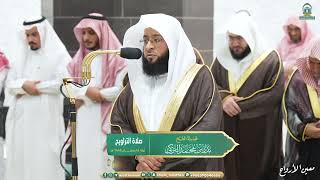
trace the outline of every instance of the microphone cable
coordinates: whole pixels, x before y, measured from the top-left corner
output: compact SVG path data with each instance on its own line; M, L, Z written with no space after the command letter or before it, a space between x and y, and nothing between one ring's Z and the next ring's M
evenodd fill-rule
M66 178L71 180L72 176L68 170L66 168L63 162L63 157L62 159L63 151L64 149L71 137L71 133L72 135L71 131L67 139L64 143L60 151L59 162L60 160L60 165L63 169L65 172L67 176ZM71 84L79 88L81 88L85 86L81 84L73 81L70 81ZM63 91L63 86L65 85L61 84L60 87L60 92L63 96L65 98L70 99ZM69 125L70 118L70 116L69 119L68 118L68 123ZM69 116L71 115L68 113ZM69 112L69 108L68 111Z
M60 151L59 162L60 160L60 165L63 169L67 175L66 179L67 177L67 179L71 179L72 175L70 173L66 168L63 162L61 161L63 161L62 154L63 156L63 151L65 147L68 143L68 141L69 141L71 137L71 132L69 136L67 139L64 143ZM62 97L69 98L64 94L63 89L63 84L61 84L60 87L60 93L64 96ZM69 118L68 122L68 124L70 120ZM69 110L68 111L69 113Z

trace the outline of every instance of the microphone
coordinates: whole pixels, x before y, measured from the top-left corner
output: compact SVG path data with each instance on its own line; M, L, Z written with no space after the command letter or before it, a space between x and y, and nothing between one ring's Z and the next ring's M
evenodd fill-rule
M126 59L139 59L142 55L142 51L138 48L133 48L127 47L125 48L121 48L120 53L120 57L122 57Z
M82 62L82 76L83 82L85 86L89 84L91 78L91 64L93 60L97 56L103 54L110 54L121 55L119 56L128 59L139 59L142 55L142 53L140 49L138 48L124 47L126 48L122 48L119 50L101 50L93 51L87 54L84 58Z
M118 50L99 50L91 52L84 58L84 62L86 59L86 58L89 54L94 55L92 54L97 54L94 57L101 54L113 54L118 55L123 58L128 59L139 59L142 55L142 51L138 48L125 47Z

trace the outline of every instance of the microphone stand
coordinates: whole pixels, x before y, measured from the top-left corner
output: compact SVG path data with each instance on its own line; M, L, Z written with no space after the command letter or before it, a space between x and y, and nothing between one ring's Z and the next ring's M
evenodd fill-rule
M69 85L74 83L72 78L64 78L63 81L63 85L65 88L68 95L66 98L69 100L70 104L70 108L69 113L71 128L71 137L72 145L71 143L72 151L72 180L78 180L78 163L77 159L76 140L76 119L77 115L76 108L75 103L76 105L76 99ZM111 54L117 54L121 53L117 50L97 50L99 51L95 51L91 52L84 57L82 64L82 77L84 84L77 84L81 86L86 86L90 83L91 75L91 64L93 60L97 55L110 53Z
M71 126L72 149L72 180L77 180L78 178L78 167L76 145L76 116L77 116L75 104L76 104L76 99L70 88L70 84L77 84L77 86L81 87L89 85L91 78L92 78L91 73L91 64L93 60L94 60L96 56L104 54L111 54L118 55L122 56L121 53L122 50L96 50L98 51L93 51L87 54L84 58L82 62L82 82L81 84L73 82L73 78L64 78L63 81L63 85L67 91L68 97L67 97L71 105L70 111L69 111ZM141 52L139 49L140 53L138 52L140 55L137 59L141 57ZM128 59L135 59L135 57L131 58ZM133 48L136 49L138 48Z
M69 100L70 104L69 116L70 116L71 127L72 151L72 180L77 180L78 178L78 167L76 145L76 119L77 115L76 112L76 108L75 104L76 100L75 97L70 89L70 83L72 83L72 80L69 78L64 78L63 80L63 84L66 90L68 95L67 99Z
M72 149L72 180L78 180L78 163L77 159L76 140L76 119L77 115L76 108L75 103L76 105L76 99L69 85L74 83L72 78L64 78L63 81L63 85L65 88L68 95L68 99L70 103L70 108L69 112L71 127L71 135L72 145L71 143ZM93 60L97 55L104 54L118 54L119 56L120 52L117 50L97 50L99 51L95 51L91 52L84 57L82 64L82 74L83 84L77 84L81 86L85 86L89 85L91 77L91 64Z

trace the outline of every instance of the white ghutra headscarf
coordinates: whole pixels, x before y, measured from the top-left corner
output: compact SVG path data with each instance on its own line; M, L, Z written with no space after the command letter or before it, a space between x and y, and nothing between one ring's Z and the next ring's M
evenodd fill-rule
M180 23L176 18L163 14L150 14L146 15L142 15L138 23L128 29L124 37L123 47L135 47L141 49L143 52L143 41L144 29L148 28L152 28L159 32L167 44L169 51L169 59L168 72L166 77L152 78L143 73L142 62L142 58L136 61L128 60L127 59L129 80L134 97L134 99L139 109L146 128L149 131L156 131L159 127L167 105L173 93L177 83L191 66L197 61L190 41L186 35Z

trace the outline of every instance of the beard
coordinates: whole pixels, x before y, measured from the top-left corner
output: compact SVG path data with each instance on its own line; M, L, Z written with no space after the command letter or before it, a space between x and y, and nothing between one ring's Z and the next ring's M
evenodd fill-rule
M243 52L239 54L236 53L230 48L229 47L232 57L238 61L240 61L244 58L249 54L251 53L251 50L249 46L247 46Z
M95 44L95 45L91 47L86 46L84 47L90 51L95 51L99 49L100 49L99 43Z
M37 44L30 42L32 43L29 43L30 50L35 51L39 49L40 48L35 45Z
M292 43L297 44L301 41L301 37L296 37L289 35L290 39Z
M168 72L168 68L169 54L169 49L167 52L158 58L158 60L153 63L149 63L149 62L145 56L143 55L142 61L143 61L142 65L143 67L143 71L146 75L151 76L156 76L164 74Z
M40 48L31 47L29 48L33 51L36 51Z

